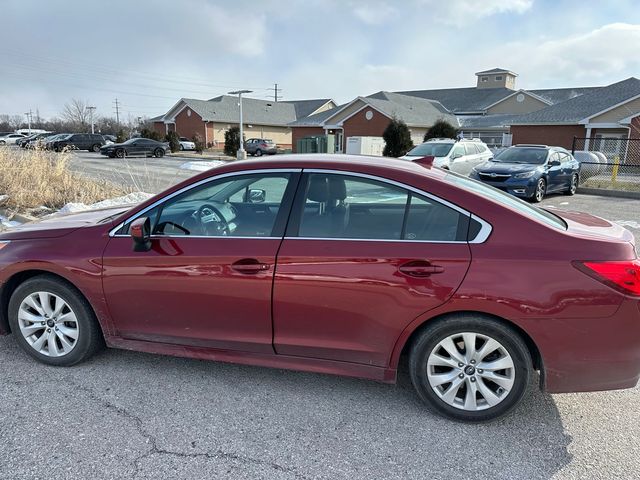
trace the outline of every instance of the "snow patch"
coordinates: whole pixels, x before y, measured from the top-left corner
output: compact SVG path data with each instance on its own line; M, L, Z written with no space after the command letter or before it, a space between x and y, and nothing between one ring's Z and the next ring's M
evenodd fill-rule
M635 229L640 229L640 222L634 221L617 220L613 222L621 226L630 228Z
M226 163L223 161L215 160L213 161L192 161L184 163L180 166L180 169L190 170L203 172L216 167L220 165Z
M57 213L60 214L64 214L80 212L90 210L109 208L127 205L132 205L140 203L149 199L155 195L145 192L134 192L123 196L109 199L88 205L83 203L69 203L63 206Z
M0 216L0 225L4 227L13 227L21 225L21 222L10 220L9 220L5 217L1 215Z

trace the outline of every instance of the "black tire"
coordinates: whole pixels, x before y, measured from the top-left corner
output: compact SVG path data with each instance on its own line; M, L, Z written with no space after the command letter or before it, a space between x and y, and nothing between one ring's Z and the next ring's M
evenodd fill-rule
M124 149L117 149L115 152L115 157L120 158L124 158L126 155L126 153Z
M56 366L72 366L89 358L104 346L104 340L98 322L90 305L83 295L66 282L50 275L41 275L29 279L17 287L11 297L8 310L10 326L18 344L28 355L45 364ZM68 304L75 314L78 324L78 337L72 350L65 355L58 357L53 357L42 354L33 349L21 333L18 321L18 311L23 300L33 293L41 291L50 292L60 297Z
M532 195L529 200L534 203L538 203L541 202L546 194L546 190L547 186L545 178L540 178L536 185L536 189Z
M95 153L99 153L100 151L101 145L99 144L95 144L91 147L90 151L93 151Z
M185 150L184 145L180 144L179 150L182 151L184 151Z
M157 158L162 158L164 155L164 150L160 148L157 148L154 152L153 156L154 156Z
M6 141L2 140L0 140L0 146L2 146L6 145Z
M254 154L254 155L258 157L262 156L263 153L261 149L257 149Z
M467 314L461 314L455 317L451 317L437 321L425 328L413 342L409 355L409 370L412 382L419 398L440 414L451 419L467 422L484 422L493 420L510 412L521 400L528 387L531 374L533 369L530 354L525 344L516 331L495 320L477 315ZM455 407L447 403L434 391L429 382L427 374L427 361L429 356L439 343L447 337L462 332L471 332L487 336L499 342L507 351L513 360L515 376L513 385L505 397L497 405L481 410L470 411Z
M578 174L573 174L572 177L570 185L568 189L565 193L565 195L571 196L575 195L579 181L579 177Z

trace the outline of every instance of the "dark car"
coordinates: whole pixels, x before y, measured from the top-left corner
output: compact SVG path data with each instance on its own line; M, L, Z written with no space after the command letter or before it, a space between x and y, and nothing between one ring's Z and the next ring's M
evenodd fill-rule
M84 150L96 152L100 151L101 146L105 145L105 141L102 135L98 134L76 133L78 134L71 134L67 137L55 140L51 144L50 149L58 152L65 149Z
M341 155L292 155L257 161L230 162L189 179L131 209L117 208L47 218L0 234L0 332L12 332L21 348L38 361L64 367L87 359L105 343L110 347L196 358L345 375L395 383L400 360L405 361L418 396L440 413L460 420L483 421L502 415L518 404L538 369L543 389L552 393L632 388L640 377L640 268L632 234L621 226L585 213L542 209L478 182L438 168L395 159Z
M277 145L271 139L251 138L245 142L244 148L249 155L260 156L264 154L268 154L272 155L277 153Z
M100 150L100 154L112 157L123 158L127 156L144 156L148 157L153 156L159 158L170 152L170 147L168 142L159 142L151 139L143 138L133 138L121 143L115 143L103 146Z
M575 194L579 180L580 164L565 148L541 145L515 145L500 152L491 160L475 167L469 176L514 195L535 202L540 202L547 193L565 193L569 195Z
M29 144L43 138L53 135L50 131L45 133L41 133L33 134L20 140L16 142L19 146L23 148L27 148Z

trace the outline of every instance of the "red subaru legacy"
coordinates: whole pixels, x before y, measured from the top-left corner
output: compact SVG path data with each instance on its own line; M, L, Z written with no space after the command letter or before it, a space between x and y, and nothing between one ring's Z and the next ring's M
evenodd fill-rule
M588 214L539 209L478 182L441 170L398 160L342 156L279 156L268 160L235 162L209 171L180 184L128 211L123 208L60 216L16 228L0 236L0 333L12 332L20 346L35 359L51 365L69 366L88 358L102 346L248 364L347 375L394 383L400 361L406 361L417 395L441 414L460 420L480 421L495 418L511 410L521 399L535 370L540 372L541 386L551 393L632 388L640 377L640 269L631 234L621 227Z

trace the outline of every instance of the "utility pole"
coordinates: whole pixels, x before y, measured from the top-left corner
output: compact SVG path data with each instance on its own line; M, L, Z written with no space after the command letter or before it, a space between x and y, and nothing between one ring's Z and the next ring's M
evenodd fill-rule
M118 100L116 97L114 102L115 106L116 122L118 126L119 124L119 105Z
M228 92L228 94L233 95L238 95L239 101L239 142L240 146L237 152L237 160L243 160L247 158L246 151L244 150L243 133L243 122L242 99L242 93L252 93L252 90L239 90L237 91Z
M32 113L32 112L31 108L30 111L25 113L28 123L28 128L29 136L31 133Z
M282 92L282 89L279 89L277 83L275 83L273 88L268 89L274 91L274 101L277 102L283 97L279 94L279 92Z
M96 109L96 107L94 106L86 106L87 110L89 110L90 114L91 129L91 133L94 134L94 122L93 113Z

